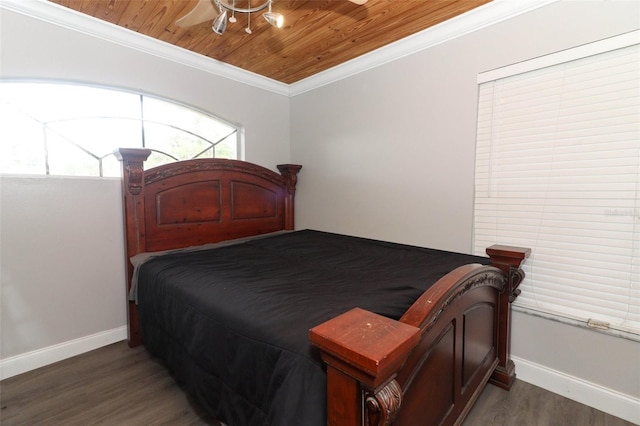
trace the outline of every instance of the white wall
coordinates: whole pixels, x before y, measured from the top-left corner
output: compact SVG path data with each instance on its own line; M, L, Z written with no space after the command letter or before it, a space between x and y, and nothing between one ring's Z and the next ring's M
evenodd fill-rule
M325 229L461 251L470 251L472 232L473 175L475 141L478 73L638 28L640 24L637 2L568 1L554 4L323 87L294 97L291 103L293 160L305 165L304 176L300 181L298 226L320 226Z
M40 351L48 351L54 345L68 345L61 352L70 353L125 336L124 254L120 186L119 180L80 178L18 178L0 177L0 210L1 334L0 357L3 375L20 372L25 361L48 357ZM276 164L290 162L289 100L287 96L254 87L81 33L2 9L0 16L0 74L2 78L66 80L135 90L175 100L208 111L245 127L245 159L275 170Z
M120 199L120 181L116 179L47 178L43 177L27 178L0 177L0 197L2 213L0 217L2 266L2 358L65 342L102 331L115 329L125 324L124 245L122 231L122 213Z
M295 96L291 101L292 142L292 160L305 165L298 184L297 223L299 227L308 227L470 253L472 245L472 214L478 73L640 28L640 2L567 1L553 4L312 91ZM568 396L586 382L591 389L601 387L623 399L632 396L627 407L640 423L640 344L519 313L514 313L513 353L522 366L517 368L521 377L534 382L545 372L551 377L562 376L571 386L556 390ZM586 401L601 409L597 401Z

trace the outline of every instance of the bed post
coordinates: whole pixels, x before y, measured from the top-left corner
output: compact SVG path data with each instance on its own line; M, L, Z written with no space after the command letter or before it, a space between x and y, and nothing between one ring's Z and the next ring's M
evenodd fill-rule
M503 271L507 278L507 285L500 295L498 311L497 345L499 362L489 382L508 391L515 380L515 366L510 357L510 340L511 304L521 292L518 287L524 278L524 273L520 267L521 263L529 256L531 249L499 245L494 245L486 249L486 253L490 257L492 265Z
M133 266L129 259L136 254L145 251L144 228L144 194L143 163L152 152L148 149L135 149L121 148L113 154L122 162L122 180L123 206L125 222L125 263L127 267L127 281L126 286L128 298L133 272ZM137 307L134 302L129 301L127 305L128 325L128 343L130 347L139 346L142 342L139 326Z
M327 426L390 425L398 412L402 399L402 391L396 379L396 374L420 339L421 330L417 327L387 318L359 308L355 308L347 312L310 329L310 342L321 350L321 357L327 365Z
M285 179L286 183L287 195L285 199L285 230L294 230L294 199L297 181L297 174L302 167L301 165L287 164L281 164L276 166Z

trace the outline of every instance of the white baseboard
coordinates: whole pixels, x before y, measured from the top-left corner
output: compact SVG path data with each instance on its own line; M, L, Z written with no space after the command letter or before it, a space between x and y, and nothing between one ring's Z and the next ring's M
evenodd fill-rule
M59 361L60 361L98 348L127 339L127 327L123 326L117 328L101 332L26 353L0 360L0 381Z
M512 357L516 367L517 378L521 380L589 406L636 424L640 424L640 399L600 386L532 362L516 357Z

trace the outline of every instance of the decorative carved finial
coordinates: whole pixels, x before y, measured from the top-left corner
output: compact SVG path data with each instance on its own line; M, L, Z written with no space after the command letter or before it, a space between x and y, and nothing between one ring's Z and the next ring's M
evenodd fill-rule
M280 164L282 165L277 165L277 167L283 177L286 179L287 187L289 194L294 194L296 189L297 179L297 174L302 167L301 165L287 164Z
M511 266L509 270L509 278L508 276L509 284L509 302L512 302L520 295L521 291L518 287L523 280L525 276L524 271L520 268Z
M402 391L397 381L394 379L376 393L367 397L365 403L368 422L368 426L388 426L394 421L400 408L402 401Z
M133 195L139 195L142 189L143 167L143 162L129 162L126 166L127 170L129 174L128 184L128 188L129 192Z
M117 159L123 162L123 177L128 191L133 195L138 195L141 193L143 184L142 180L144 175L143 170L143 163L148 158L151 153L151 150L142 148L120 148L114 152Z
M279 165L276 165L281 174L285 179L286 189L287 193L285 199L285 222L284 229L289 230L294 230L294 197L296 189L297 179L297 174L302 167L301 165L287 164L283 164Z
M486 253L490 256L492 265L502 270L507 278L508 281L505 290L505 294L508 298L508 302L513 302L521 292L518 287L526 275L520 267L521 263L530 255L532 249L510 246L494 245L486 249Z

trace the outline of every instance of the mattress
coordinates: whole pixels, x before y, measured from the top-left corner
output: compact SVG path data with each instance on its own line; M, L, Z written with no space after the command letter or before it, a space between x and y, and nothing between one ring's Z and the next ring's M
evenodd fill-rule
M309 343L309 329L356 306L397 320L427 288L456 267L470 263L489 264L487 258L309 230L303 230L243 242L212 249L173 253L151 257L139 267L137 298L143 342L150 352L164 361L176 378L197 401L217 418L231 426L254 425L326 425L326 374L318 352Z

